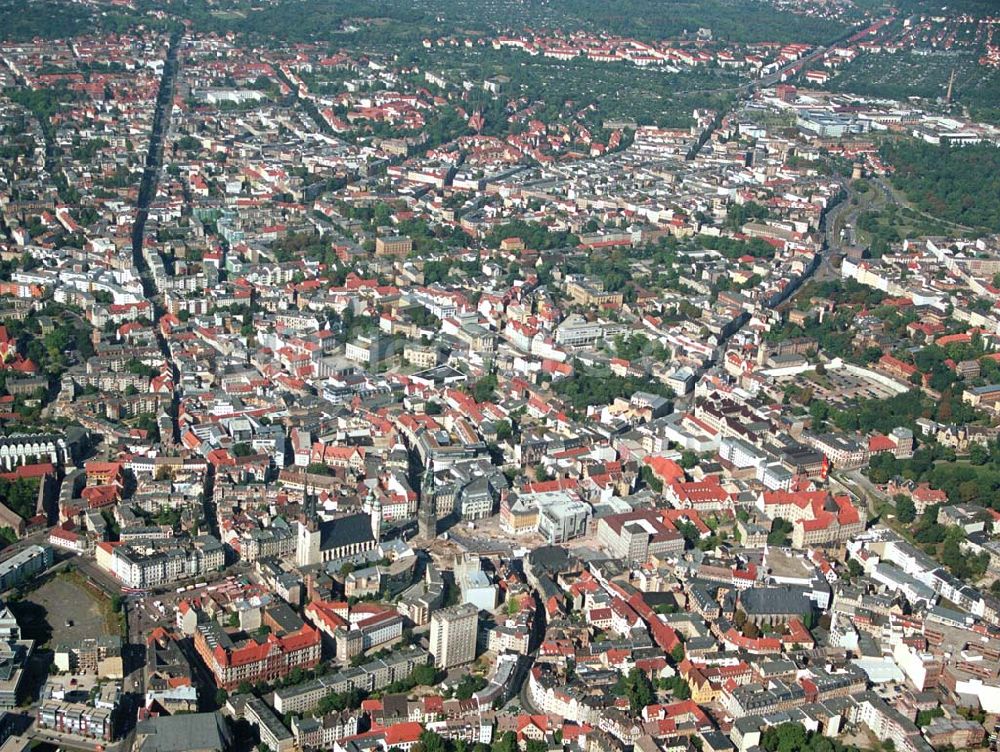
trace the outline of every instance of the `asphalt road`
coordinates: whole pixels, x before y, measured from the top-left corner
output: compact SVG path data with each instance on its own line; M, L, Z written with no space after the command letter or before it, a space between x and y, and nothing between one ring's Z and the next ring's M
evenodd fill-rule
M870 516L874 515L876 502L886 499L885 494L881 491L866 477L858 469L849 471L841 471L831 474L831 479L839 483L849 491L862 498L865 502Z

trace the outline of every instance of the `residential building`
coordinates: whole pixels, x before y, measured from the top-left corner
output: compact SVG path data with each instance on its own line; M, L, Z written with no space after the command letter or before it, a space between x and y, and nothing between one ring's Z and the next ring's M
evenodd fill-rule
M478 633L478 608L471 604L465 603L436 611L432 614L429 639L431 652L434 657L434 665L439 668L446 669L472 662L475 658Z

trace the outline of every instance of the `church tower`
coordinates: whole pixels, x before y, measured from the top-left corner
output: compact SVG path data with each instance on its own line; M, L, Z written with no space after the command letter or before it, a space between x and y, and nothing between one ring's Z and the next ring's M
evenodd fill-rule
M304 515L298 521L298 532L296 544L296 564L301 567L320 563L321 559L319 528L315 518Z
M380 536L382 517L382 510L380 498L376 491L374 485L369 489L369 493L365 505L369 513L371 522L372 534L377 545L380 541Z
M296 545L296 562L298 566L307 566L320 563L321 559L320 543L321 539L318 522L318 514L315 497L310 495L307 481L303 489L302 508L298 522L298 531Z
M434 497L434 477L432 468L428 462L428 467L425 472L421 483L420 502L418 513L418 533L420 537L429 540L435 538L437 534L437 515Z

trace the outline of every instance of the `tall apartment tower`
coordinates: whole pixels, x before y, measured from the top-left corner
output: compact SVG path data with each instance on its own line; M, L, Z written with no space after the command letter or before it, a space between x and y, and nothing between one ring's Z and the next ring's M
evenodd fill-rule
M437 668L446 669L474 661L476 654L478 623L478 608L470 604L461 604L433 612L431 617L430 636L430 650L434 658L434 664Z

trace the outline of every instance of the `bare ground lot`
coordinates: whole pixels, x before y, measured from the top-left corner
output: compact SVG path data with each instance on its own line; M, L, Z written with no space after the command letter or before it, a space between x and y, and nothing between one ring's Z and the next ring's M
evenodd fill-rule
M108 600L93 590L78 574L60 572L20 599L9 604L20 624L25 637L36 640L39 647L57 643L73 643L85 638L112 634L113 620Z

